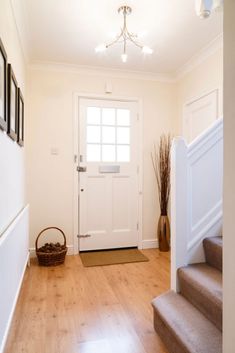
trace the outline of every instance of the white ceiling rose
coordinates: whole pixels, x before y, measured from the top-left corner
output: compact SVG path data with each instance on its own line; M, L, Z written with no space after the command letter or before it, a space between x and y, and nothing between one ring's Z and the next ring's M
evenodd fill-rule
M223 6L223 0L195 0L195 4L196 14L201 18L208 18L214 10L217 10L222 8Z

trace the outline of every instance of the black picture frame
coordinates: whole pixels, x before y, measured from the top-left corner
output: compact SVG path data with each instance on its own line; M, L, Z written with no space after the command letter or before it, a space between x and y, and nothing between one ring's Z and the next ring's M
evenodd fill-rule
M8 125L7 123L8 129L8 135L15 141L17 141L18 137L18 112L17 114L18 108L18 86L14 73L12 69L11 64L8 64Z
M1 39L0 40L0 130L7 131L7 55Z
M18 143L22 148L24 145L24 99L21 91L19 87L18 89L18 107L17 111L18 115L18 130L17 139Z

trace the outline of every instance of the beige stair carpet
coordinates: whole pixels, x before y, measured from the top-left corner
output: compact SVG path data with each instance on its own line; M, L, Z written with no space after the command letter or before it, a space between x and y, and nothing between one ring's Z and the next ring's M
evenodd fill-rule
M207 238L203 240L203 245L205 252L206 262L210 265L216 268L222 272L222 250L223 252L222 241L223 241L221 236L217 237L215 237Z
M222 237L213 237L204 239L203 244L205 253L206 263L191 264L180 268L177 274L180 293L170 291L154 299L152 303L154 311L154 328L167 347L169 353L222 353L222 252Z
M204 263L195 264L180 268L178 271L178 275L180 287L180 293L209 319L218 329L222 330L222 273L215 268L209 265Z
M164 342L170 353L222 353L222 333L199 311L181 295L177 294L170 290L169 292L160 296L153 300L152 304L154 308L154 325L155 329Z

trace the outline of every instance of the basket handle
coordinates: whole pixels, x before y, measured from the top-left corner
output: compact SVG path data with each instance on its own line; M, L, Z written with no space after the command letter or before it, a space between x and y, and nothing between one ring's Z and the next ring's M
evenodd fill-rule
M64 240L64 245L66 248L66 238L64 233L60 228L56 227L48 227L44 229L38 234L38 235L36 239L35 244L36 251L38 251L38 242L39 238L41 235L41 234L50 229L55 229L59 231L63 236Z

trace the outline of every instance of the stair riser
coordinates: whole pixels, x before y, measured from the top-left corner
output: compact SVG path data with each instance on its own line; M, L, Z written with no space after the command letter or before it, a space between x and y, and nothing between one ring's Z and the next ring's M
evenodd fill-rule
M154 326L155 330L165 345L169 353L190 353L176 338L171 329L167 326L162 318L156 310L154 308Z
M189 282L183 278L182 277L179 272L179 274L180 291L183 296L209 319L221 332L222 330L222 303L216 303L202 293L198 288L193 286L192 283Z
M222 272L222 246L219 245L215 243L213 243L213 239L207 238L208 239L204 239L203 244L205 254L206 262L217 269Z

